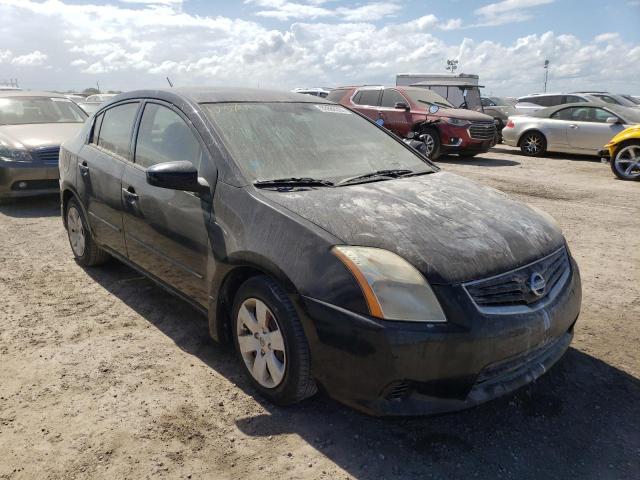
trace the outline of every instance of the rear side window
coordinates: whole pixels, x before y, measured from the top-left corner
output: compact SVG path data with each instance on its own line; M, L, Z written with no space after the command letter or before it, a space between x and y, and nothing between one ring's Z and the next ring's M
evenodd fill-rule
M333 90L326 96L327 100L333 101L334 102L339 103L342 98L343 98L347 91L346 89L336 89L334 90Z
M396 103L404 103L408 105L407 100L397 91L393 89L385 89L382 95L381 106L383 107L394 108Z
M159 163L186 160L191 162L199 170L203 153L200 143L190 127L176 112L164 106L152 103L147 103L144 109L136 141L135 162L146 168Z
M376 106L379 104L380 90L363 90L358 93L362 94L357 98L357 101L354 97L354 102L361 105Z
M564 97L566 98L565 99L564 103L577 103L586 102L586 100L581 97L573 95L568 95Z
M578 110L575 108L564 108L566 109L559 110L552 114L551 117L552 119L563 120L573 120L573 116L574 110Z
M139 104L138 102L119 105L109 109L104 112L99 133L98 146L112 153L125 159L129 158L131 134L135 120Z

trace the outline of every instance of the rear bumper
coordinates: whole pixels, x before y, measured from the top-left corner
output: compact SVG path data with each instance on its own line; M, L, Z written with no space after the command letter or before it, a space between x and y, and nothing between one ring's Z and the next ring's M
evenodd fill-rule
M433 287L450 321L444 324L436 324L386 321L356 314L310 298L303 298L303 307L313 362L314 376L332 397L365 413L382 416L434 414L468 408L508 393L531 382L547 371L567 350L573 335L573 327L578 317L581 303L581 285L577 266L572 261L572 274L558 295L543 307L523 313L486 314L479 311L460 286Z
M0 197L7 198L59 193L59 173L58 166L46 166L37 163L17 162L0 162Z

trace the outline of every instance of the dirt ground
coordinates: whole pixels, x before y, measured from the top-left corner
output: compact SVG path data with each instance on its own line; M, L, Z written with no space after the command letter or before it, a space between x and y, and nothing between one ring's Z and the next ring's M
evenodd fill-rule
M552 214L562 226L582 272L584 299L573 345L561 362L535 383L507 397L464 412L428 418L376 419L363 416L321 395L292 408L277 408L255 397L232 352L209 341L205 318L121 263L113 262L100 269L83 270L74 262L59 216L57 198L25 200L0 207L0 479L29 478L193 478L234 479L249 478L356 479L371 480L398 478L609 479L640 479L640 183L615 180L608 167L592 159L557 155L531 160L504 146L475 159L442 159L441 167L493 186Z

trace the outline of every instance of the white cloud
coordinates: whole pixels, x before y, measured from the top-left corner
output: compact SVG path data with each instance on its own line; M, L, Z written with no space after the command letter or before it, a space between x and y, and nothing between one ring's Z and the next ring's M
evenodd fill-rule
M533 17L530 10L535 7L552 3L556 0L503 0L498 2L486 5L475 10L475 12L480 18L480 22L475 26L495 26L510 23L525 21Z
M446 42L440 36L442 28L461 28L458 19L442 21L429 13L406 22L387 20L382 26L368 21L349 22L332 17L319 21L296 22L278 29L268 28L257 22L214 16L189 15L174 5L123 4L107 6L68 4L61 1L0 0L0 14L5 26L0 53L4 76L18 76L23 86L42 89L84 88L98 81L106 89L131 89L165 86L168 75L176 85L198 84L252 86L283 88L361 83L395 83L395 73L405 71L444 72L447 58L458 58L461 72L480 74L482 83L495 93L517 95L540 89L543 76L542 66L545 58L551 59L550 87L555 90L602 88L619 91L640 91L640 45L624 41L621 35L600 34L588 42L574 36L552 33L524 36L512 42L492 41L478 42L468 38ZM55 67L44 76L41 69L10 63L16 58L32 55L36 51L47 56L46 64ZM332 3L319 0L307 4L319 8L336 7ZM271 6L286 3L269 0Z
M298 20L309 19L315 19L323 17L333 17L340 18L345 21L361 22L378 20L395 14L402 8L396 1L372 2L352 7L344 7L328 8L321 6L329 2L325 0L309 0L305 2L293 2L282 0L244 0L248 4L252 4L265 9L255 12L256 16L273 18L284 21L294 19Z
M42 66L48 57L48 56L37 50L30 53L23 55L17 56L12 58L11 63L15 65L26 66Z

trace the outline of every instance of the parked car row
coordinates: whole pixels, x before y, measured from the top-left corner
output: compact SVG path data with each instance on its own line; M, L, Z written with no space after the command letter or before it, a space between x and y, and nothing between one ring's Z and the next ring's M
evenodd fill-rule
M629 95L614 94L606 92L575 92L566 94L554 93L538 93L519 98L515 106L520 113L533 112L547 107L558 106L573 103L589 103L593 102L598 103L605 103L628 107L639 108L640 101Z

